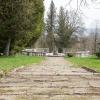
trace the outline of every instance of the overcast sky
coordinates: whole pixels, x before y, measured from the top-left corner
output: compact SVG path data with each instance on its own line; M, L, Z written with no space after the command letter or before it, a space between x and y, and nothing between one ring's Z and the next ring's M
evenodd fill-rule
M100 4L95 4L90 2L90 0L87 0L89 4L88 7L81 7L81 11L83 14L82 13L83 22L84 22L86 27L88 28L95 27L95 21L99 23L100 19L100 6L99 8ZM58 12L61 5L62 6L67 9L71 9L69 8L73 9L77 9L77 0L72 0L71 4L70 5L70 6L67 5L69 1L70 0L53 0L57 9ZM46 14L49 8L51 0L46 0L44 1L45 5L45 17L46 15Z

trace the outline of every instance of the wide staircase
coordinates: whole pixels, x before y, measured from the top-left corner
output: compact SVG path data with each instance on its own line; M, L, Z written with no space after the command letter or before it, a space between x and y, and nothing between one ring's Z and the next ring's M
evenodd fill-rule
M13 71L7 76L4 78L0 80L0 100L100 100L100 74L96 73L92 73L85 70L81 68L77 68L73 67L73 65L66 61L65 61L63 57L47 57L45 61L44 61L40 64L35 64L26 68L23 68L17 69Z

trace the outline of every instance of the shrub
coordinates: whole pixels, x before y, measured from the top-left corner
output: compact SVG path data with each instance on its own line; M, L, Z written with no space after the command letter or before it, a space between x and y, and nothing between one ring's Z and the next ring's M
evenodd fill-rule
M67 56L69 57L73 57L75 55L72 53L68 53Z
M100 52L97 52L96 55L99 59L100 57Z

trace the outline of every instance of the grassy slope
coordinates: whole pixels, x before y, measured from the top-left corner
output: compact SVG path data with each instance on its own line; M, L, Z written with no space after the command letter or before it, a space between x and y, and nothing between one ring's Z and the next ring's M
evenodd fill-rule
M38 63L44 59L43 57L27 56L12 56L8 57L0 57L0 69L2 69L4 71L9 71L15 68L25 65L29 65L34 63Z
M71 57L73 58L65 58L68 60L72 62L73 64L78 65L81 67L83 66L94 69L95 70L100 72L100 59L98 59L95 57L81 58L75 57Z

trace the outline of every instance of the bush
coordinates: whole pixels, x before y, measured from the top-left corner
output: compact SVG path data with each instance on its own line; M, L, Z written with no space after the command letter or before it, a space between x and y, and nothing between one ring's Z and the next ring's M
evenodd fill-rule
M96 55L99 59L100 57L100 52L97 52Z
M72 53L68 53L67 56L69 57L73 57L75 55Z

